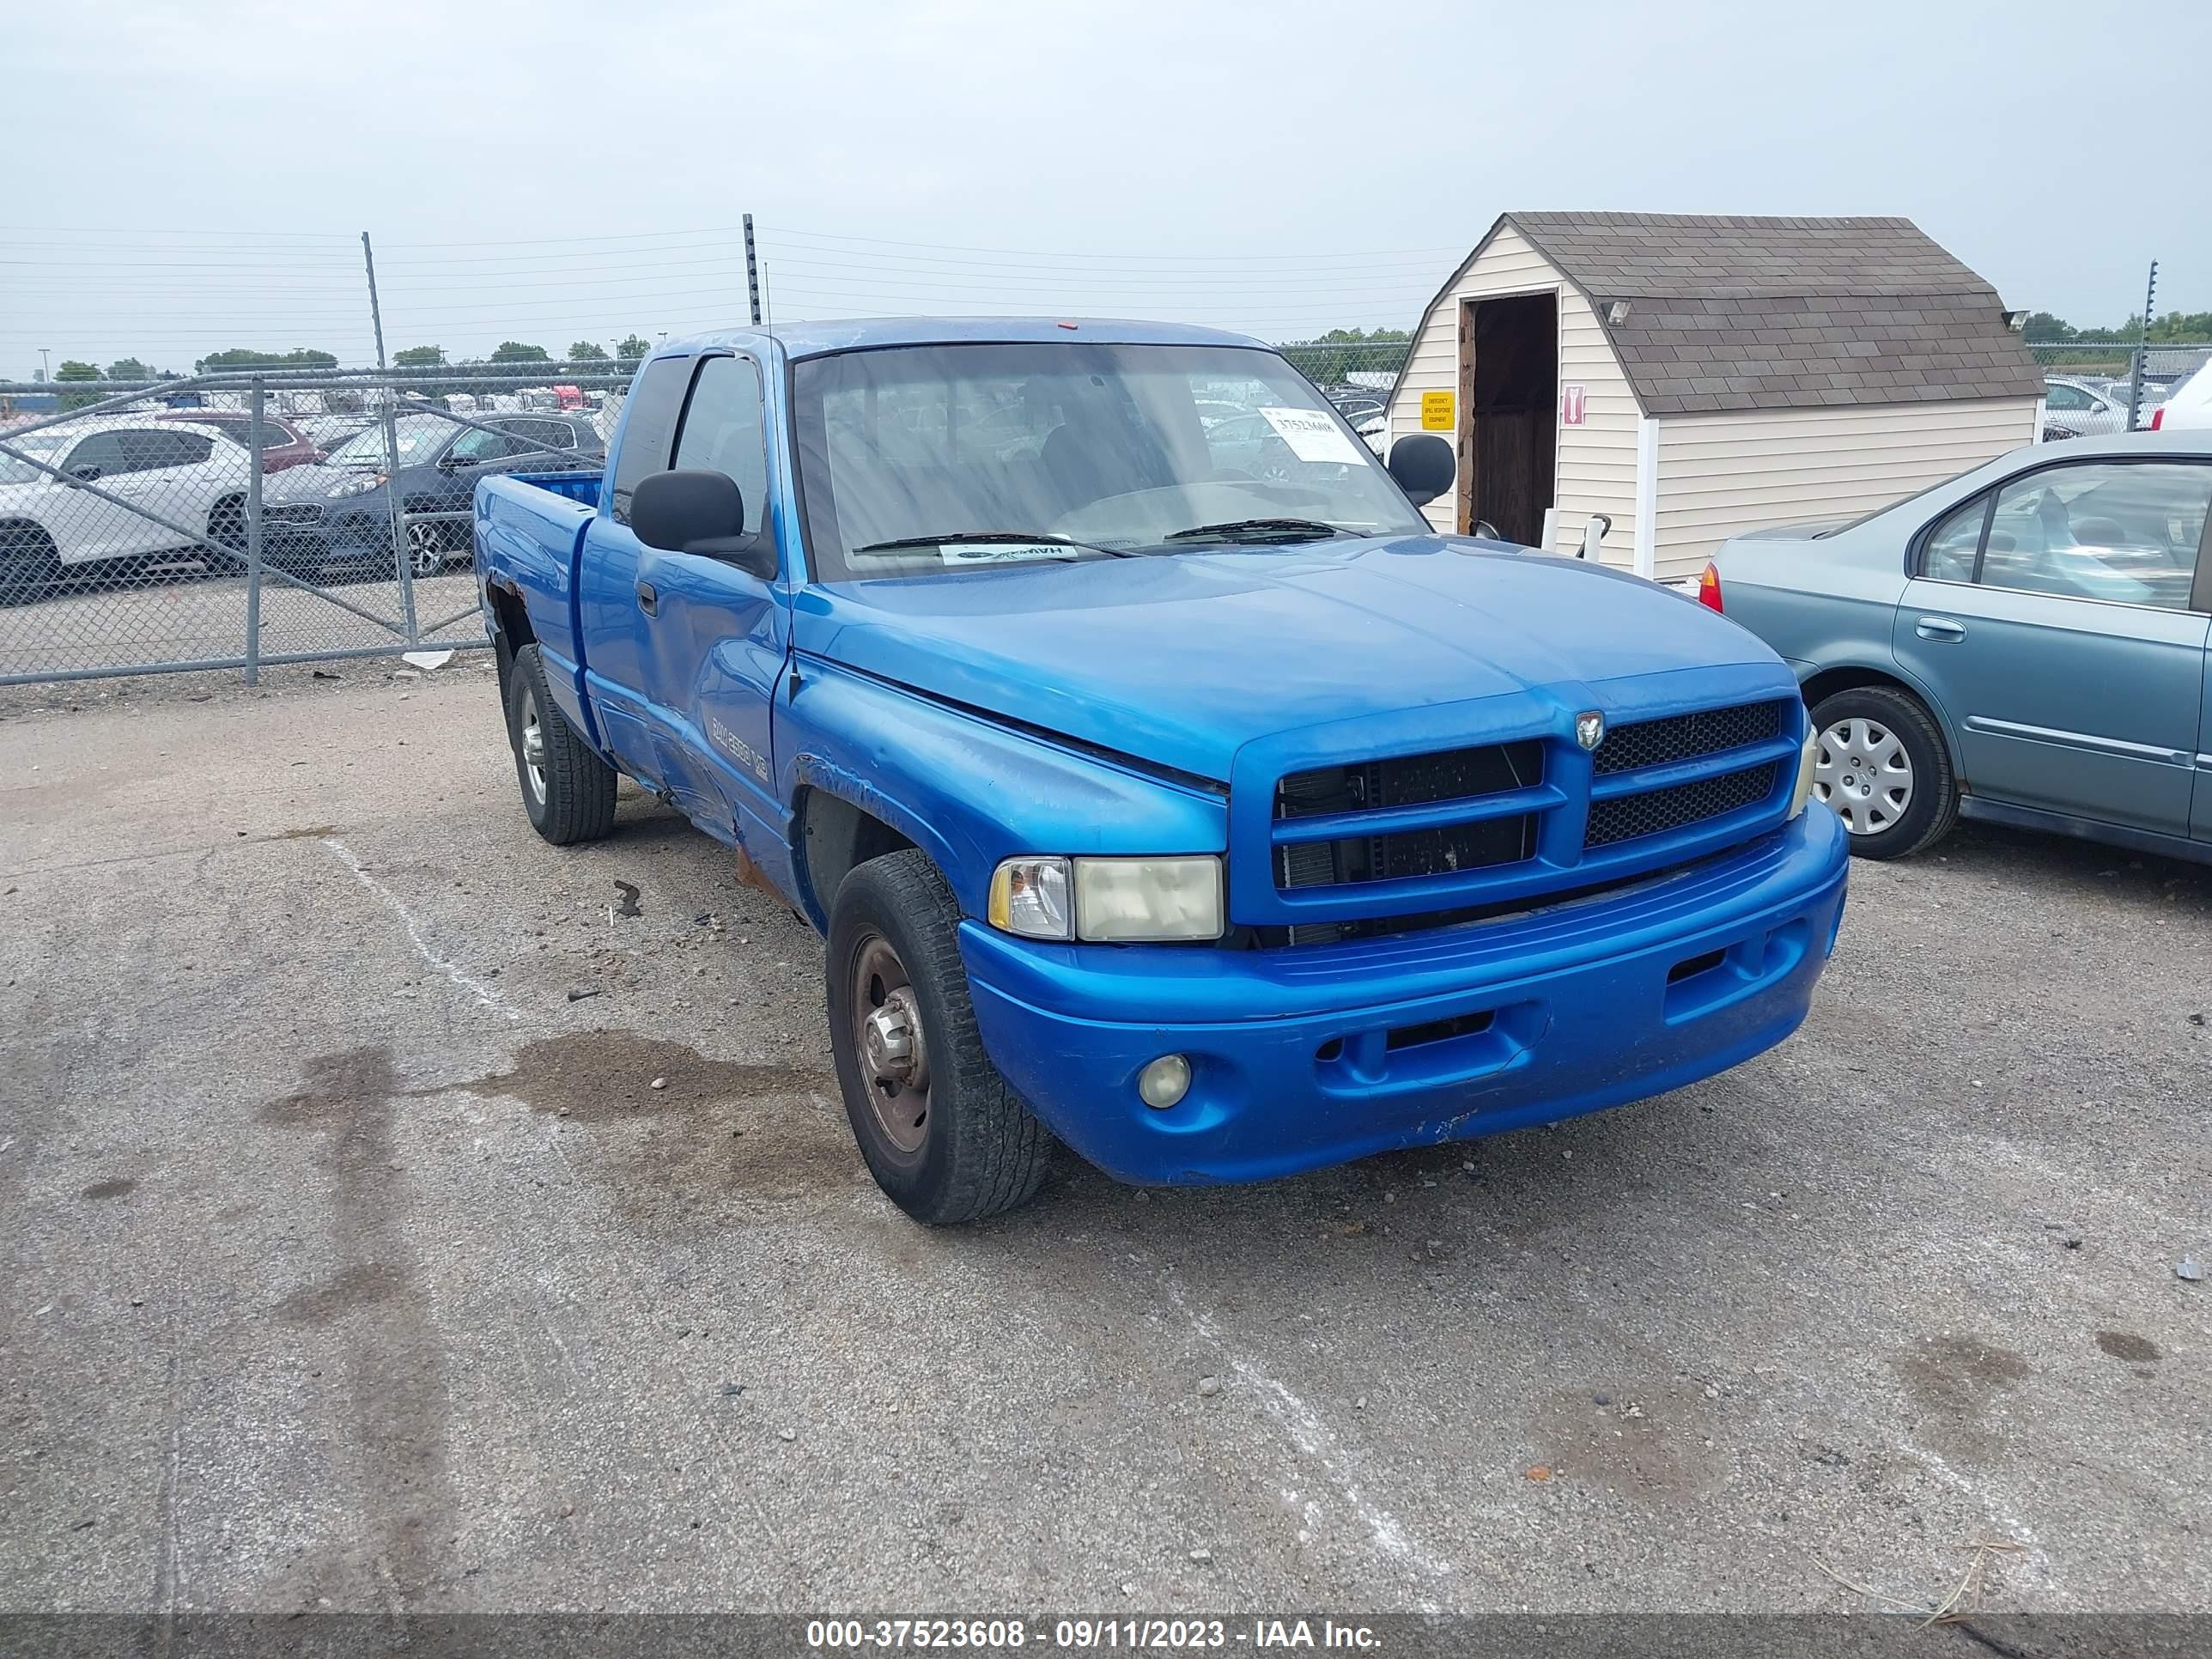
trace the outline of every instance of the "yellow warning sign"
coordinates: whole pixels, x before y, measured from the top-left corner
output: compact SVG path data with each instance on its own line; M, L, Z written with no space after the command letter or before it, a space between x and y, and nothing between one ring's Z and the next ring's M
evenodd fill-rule
M1423 430L1449 432L1456 429L1455 393L1449 390L1423 392L1421 398L1421 426Z

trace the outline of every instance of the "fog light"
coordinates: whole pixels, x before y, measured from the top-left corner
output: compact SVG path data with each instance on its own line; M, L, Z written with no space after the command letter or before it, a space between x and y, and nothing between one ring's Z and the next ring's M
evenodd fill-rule
M1146 1065L1139 1075L1137 1087L1140 1097L1146 1105L1157 1109L1167 1109L1177 1104L1187 1094L1192 1078L1190 1064L1185 1057L1178 1054L1162 1056Z

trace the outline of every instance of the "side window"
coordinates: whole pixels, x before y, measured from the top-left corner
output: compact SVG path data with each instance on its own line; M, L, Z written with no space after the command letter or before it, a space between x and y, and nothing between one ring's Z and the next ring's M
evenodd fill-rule
M687 408L672 462L673 466L720 471L737 482L744 503L746 530L757 532L764 526L768 483L763 427L763 389L757 368L749 358L711 357L702 365Z
M687 356L653 359L635 377L626 409L626 421L617 453L610 498L611 514L617 522L627 524L631 495L638 481L651 473L668 470L670 453L694 360Z
M210 460L216 445L212 433L168 429L136 434L142 465L149 468L202 465Z
M1957 507L1936 525L1923 544L1922 574L1929 579L1970 583L1974 580L1976 560L1990 498L1985 491Z
M2082 410L2091 407L2092 401L2087 393L2076 387L2062 384L2054 384L2046 388L2046 407L2054 410Z
M118 430L94 434L82 441L71 453L64 468L71 471L88 467L94 469L102 478L131 471L131 465L125 446L125 434Z
M467 465L478 465L526 453L532 446L518 434L527 423L518 422L496 433L475 428L463 428L448 453L453 459Z
M2103 460L2051 467L2011 480L1997 490L1980 579L1984 585L2021 591L2186 610L2212 497L2212 465L2203 462L2130 463Z
M508 428L534 448L541 450L572 448L574 441L573 429L564 422L544 420L531 420L514 422Z

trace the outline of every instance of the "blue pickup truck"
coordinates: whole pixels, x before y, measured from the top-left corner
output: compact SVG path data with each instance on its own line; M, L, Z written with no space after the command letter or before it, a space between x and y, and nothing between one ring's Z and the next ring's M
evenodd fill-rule
M1244 337L1130 323L905 319L707 334L657 349L635 376L604 473L485 479L474 497L477 559L525 810L557 845L609 835L623 774L734 851L739 878L778 893L824 935L830 1037L849 1121L877 1181L913 1217L939 1224L985 1217L1034 1193L1055 1139L1123 1181L1236 1182L1585 1113L1703 1079L1779 1042L1803 1019L1844 908L1846 839L1833 813L1808 811L1808 720L1790 671L1750 634L1680 595L1615 571L1497 543L1434 534L1416 508L1452 486L1450 446L1409 435L1382 462L1284 358Z

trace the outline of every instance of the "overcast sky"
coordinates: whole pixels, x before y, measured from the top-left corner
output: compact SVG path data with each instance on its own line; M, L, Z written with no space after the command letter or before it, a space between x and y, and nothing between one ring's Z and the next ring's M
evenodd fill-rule
M373 360L357 235L374 235L390 347L434 343L459 357L513 337L551 347L744 320L740 215L755 213L778 319L860 313L1029 311L1153 315L1296 338L1334 325L1404 325L1498 213L1510 209L1905 215L1996 285L2009 305L2113 324L2140 307L2147 261L2161 260L2158 310L2212 308L2212 125L2194 90L2212 59L2212 4L1928 1L1841 6L1230 3L689 3L687 0L380 0L374 4L81 0L7 6L8 98L15 159L0 217L0 376L71 357L178 367L222 346L322 346L350 362Z

